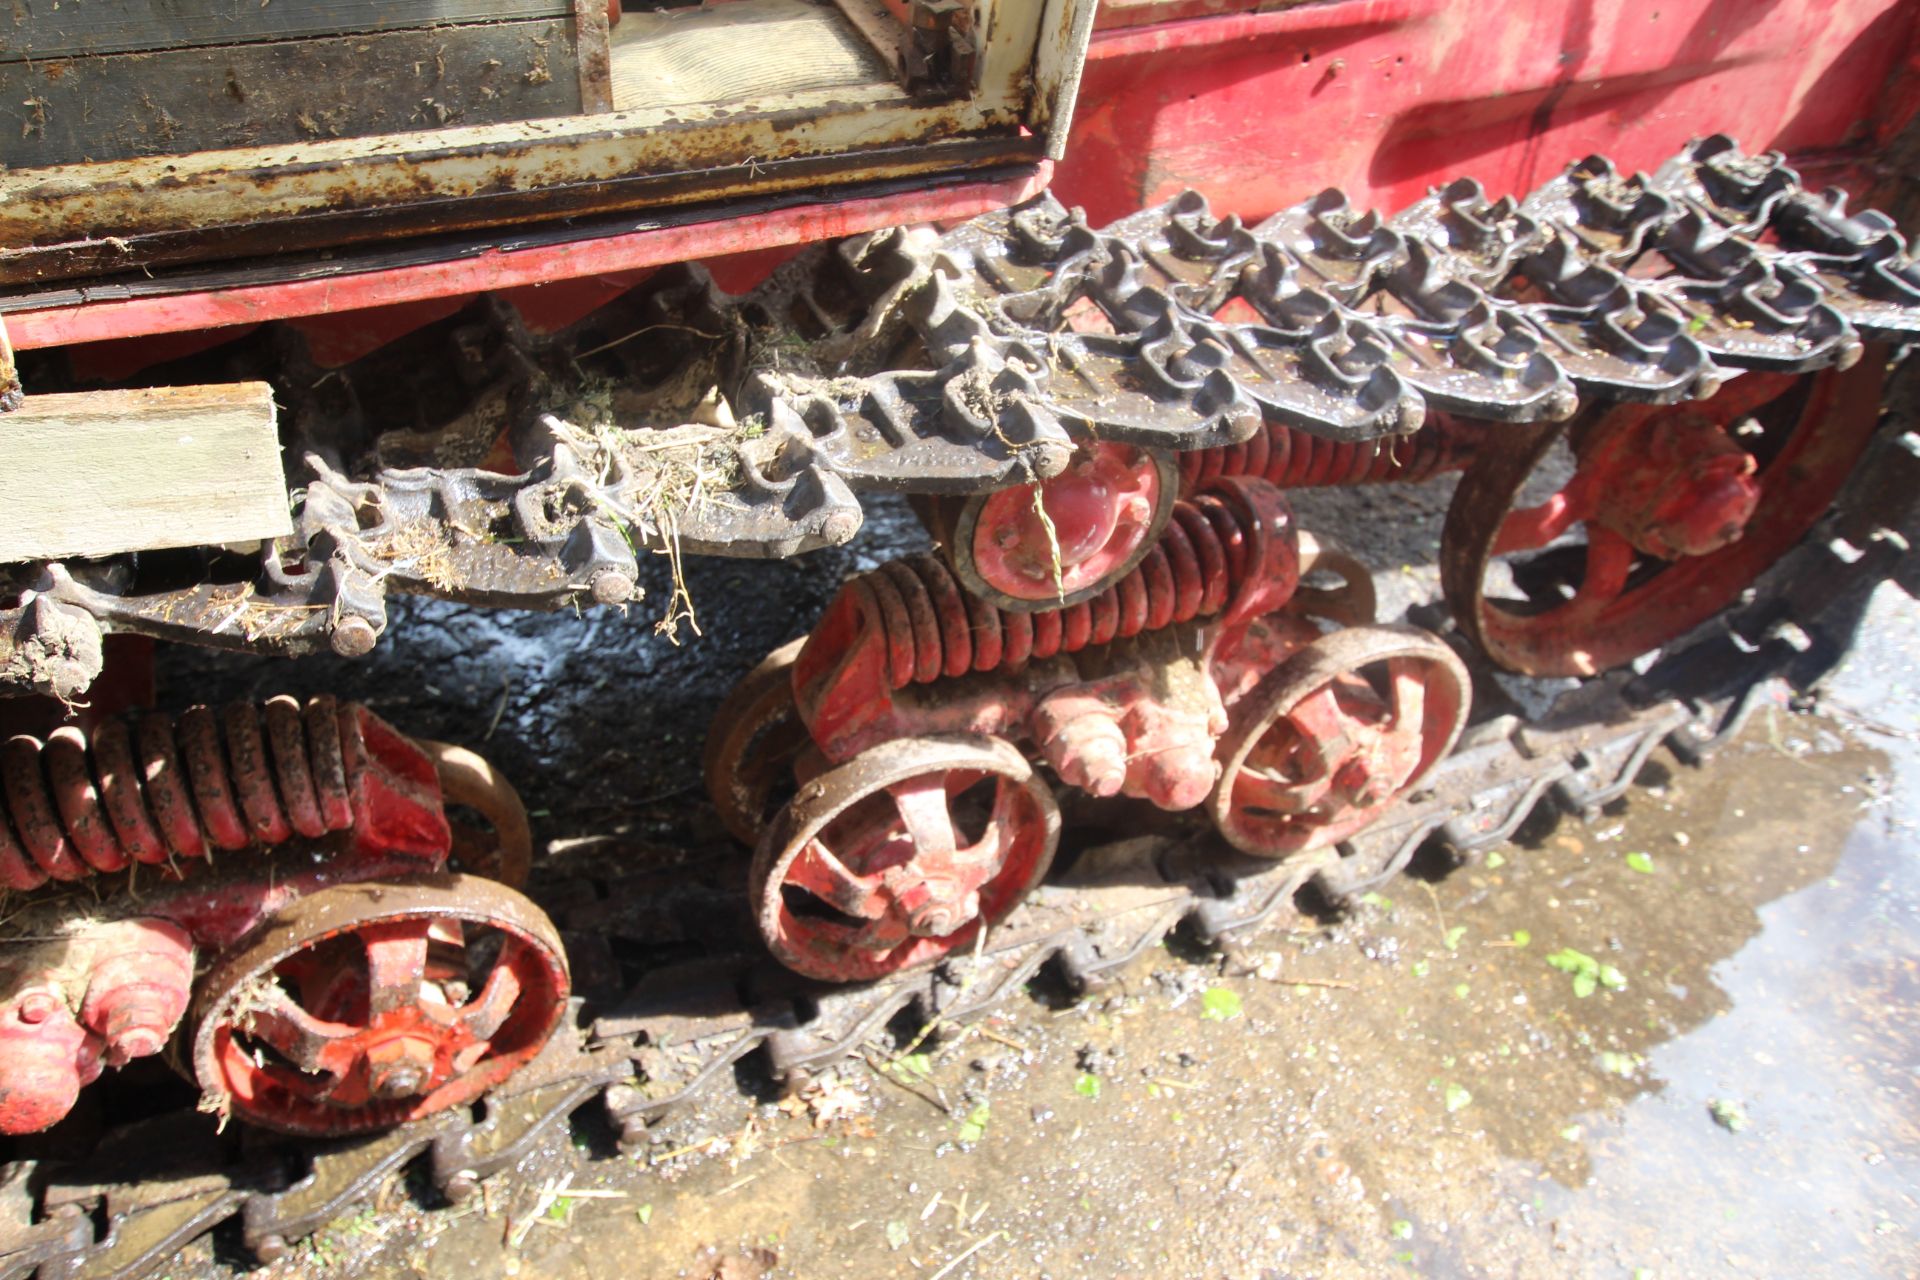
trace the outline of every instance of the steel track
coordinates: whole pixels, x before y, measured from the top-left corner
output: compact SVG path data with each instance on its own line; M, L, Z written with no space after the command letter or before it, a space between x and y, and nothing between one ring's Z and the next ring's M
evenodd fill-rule
M794 1084L844 1058L903 1013L914 1021L963 1020L1006 1002L1048 964L1071 986L1087 990L1183 925L1202 943L1229 948L1262 928L1295 918L1304 889L1335 905L1402 871L1421 848L1436 844L1462 862L1506 841L1540 805L1585 818L1626 793L1656 750L1697 765L1735 732L1769 680L1807 687L1844 655L1872 588L1900 575L1902 554L1920 530L1920 450L1911 367L1897 373L1888 418L1833 513L1759 583L1747 601L1637 673L1626 671L1573 688L1539 719L1503 714L1477 723L1426 784L1360 838L1280 865L1239 858L1206 832L1139 838L1089 849L996 930L979 956L855 989L808 985L767 960L743 929L737 953L658 968L630 987L590 976L613 971L590 947L609 911L636 886L563 884L542 896L557 925L582 942L573 956L584 992L569 1023L535 1062L482 1108L458 1110L367 1139L301 1146L214 1139L209 1119L186 1108L109 1133L90 1158L57 1165L11 1164L0 1181L0 1277L134 1277L152 1273L184 1245L233 1218L246 1245L267 1261L364 1198L389 1174L418 1160L446 1198L460 1202L583 1107L599 1107L628 1147L750 1053L763 1053L773 1077Z

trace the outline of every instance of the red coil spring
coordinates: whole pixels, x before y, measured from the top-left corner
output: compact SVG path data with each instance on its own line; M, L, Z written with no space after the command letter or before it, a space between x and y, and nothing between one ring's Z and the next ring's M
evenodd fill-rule
M123 721L105 721L88 736L70 725L57 730L43 743L29 736L16 736L0 747L0 884L16 891L123 870L131 863L162 864L173 858L206 858L212 848L232 850L347 829L355 824L348 781L363 749L352 712L325 695L301 704L283 695L258 706L196 707L174 719L150 712L131 727Z
M1327 440L1281 424L1268 423L1242 443L1181 454L1182 489L1189 490L1221 476L1258 476L1283 489L1397 482L1416 483L1467 465L1480 442L1484 429L1435 412L1413 436L1356 443Z
M1162 537L1137 567L1098 597L1060 610L1029 613L1002 610L964 592L945 563L934 555L919 555L887 563L857 581L872 597L883 620L892 688L979 672L1080 650L1221 611L1234 598L1246 576L1250 545L1244 517L1232 504L1212 493L1178 500Z

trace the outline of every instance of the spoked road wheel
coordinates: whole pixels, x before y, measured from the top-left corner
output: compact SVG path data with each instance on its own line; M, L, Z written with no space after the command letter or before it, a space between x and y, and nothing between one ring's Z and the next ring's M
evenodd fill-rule
M724 826L742 844L754 846L792 789L794 763L811 741L794 702L791 671L807 637L801 637L774 651L735 686L716 713L703 752L703 773L707 789Z
M1115 584L1143 560L1166 526L1178 493L1178 466L1170 454L1118 442L1083 443L1064 473L1047 480L965 498L936 499L922 508L929 529L944 547L948 561L968 593L1018 613L1057 609L1092 599Z
M1886 359L1872 351L1856 367L1804 376L1746 373L1705 401L1665 407L1621 404L1569 423L1503 427L1469 468L1452 501L1442 538L1442 578L1449 604L1461 628L1494 662L1511 671L1534 676L1584 676L1621 666L1688 633L1737 599L1825 513L1863 452L1879 418ZM1491 594L1488 578L1498 564L1510 574L1517 596ZM1554 473L1557 456L1561 483L1541 483Z
M1416 785L1452 748L1466 722L1470 696L1469 676L1460 660L1437 638L1411 627L1367 626L1339 630L1309 645L1275 669L1229 709L1230 726L1217 751L1223 771L1209 802L1213 824L1234 847L1255 857L1280 858L1337 843L1370 825L1400 796Z
M192 1069L209 1104L263 1127L310 1136L348 1135L382 1129L476 1100L536 1055L564 1015L570 985L564 949L552 924L532 903L511 889L477 877L451 875L362 883L323 889L295 900L218 962L197 988L191 1034Z
M1003 919L1045 875L1057 845L1061 820L1051 792L1016 748L1000 739L955 736L892 741L873 748L805 784L768 829L757 850L750 881L756 919L767 946L784 965L808 977L838 982L868 980L924 965L972 944L980 929Z

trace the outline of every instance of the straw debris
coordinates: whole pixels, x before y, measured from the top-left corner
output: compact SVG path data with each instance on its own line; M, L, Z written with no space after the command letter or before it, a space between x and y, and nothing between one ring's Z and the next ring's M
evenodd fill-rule
M677 645L682 621L700 636L697 612L684 577L681 536L690 515L707 503L722 502L743 480L740 445L765 434L765 423L753 417L738 422L718 388L711 388L695 410L703 420L665 428L624 428L615 421L612 383L588 380L571 389L571 398L550 412L549 428L578 449L584 462L595 471L598 503L622 531L636 555L643 545L668 558L671 586L662 616L655 622L656 631Z

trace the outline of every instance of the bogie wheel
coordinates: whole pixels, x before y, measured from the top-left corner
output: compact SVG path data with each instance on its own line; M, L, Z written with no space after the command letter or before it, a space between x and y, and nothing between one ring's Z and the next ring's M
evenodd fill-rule
M703 772L707 789L724 827L742 844L754 846L791 788L793 764L810 740L793 698L791 671L806 638L801 637L774 651L735 686L716 713L703 752Z
M1094 598L1119 581L1147 555L1165 527L1178 492L1178 466L1170 454L1126 444L1101 442L1082 445L1062 475L967 498L937 499L923 508L930 528L968 593L1017 613L1060 608Z
M1299 534L1301 584L1291 600L1295 608L1309 616L1324 619L1350 628L1374 623L1377 613L1377 595L1371 570L1353 553L1333 538L1303 530Z
M1442 580L1452 612L1463 630L1497 665L1534 676L1584 676L1621 666L1686 634L1737 599L1826 512L1865 448L1879 418L1886 353L1871 349L1858 366L1806 376L1748 373L1732 380L1709 400L1666 407L1618 405L1560 424L1503 427L1469 467L1451 503L1442 539ZM1510 574L1517 596L1489 581L1494 572Z
M972 944L980 930L1003 919L1045 875L1057 844L1061 819L1049 788L1015 747L1000 739L952 736L885 742L808 782L774 820L758 847L751 871L751 898L762 935L776 959L804 976L831 981L865 981L924 965Z
M538 1053L565 1013L570 986L564 947L548 918L520 893L475 876L443 875L335 886L299 897L223 956L197 986L191 1021L191 1067L208 1105L263 1127L309 1136L341 1136L382 1129L478 1099Z
M426 739L415 740L435 763L445 805L470 809L485 821L486 829L464 821L456 812L448 815L453 837L451 861L463 870L517 889L524 888L531 869L532 839L528 813L519 795L492 763L468 748Z
M1452 748L1466 722L1470 696L1469 676L1457 656L1434 636L1409 626L1365 626L1336 631L1309 645L1275 669L1229 709L1230 725L1216 753L1223 770L1208 805L1215 826L1236 849L1257 857L1280 858L1337 843L1373 823L1395 799L1415 786Z

